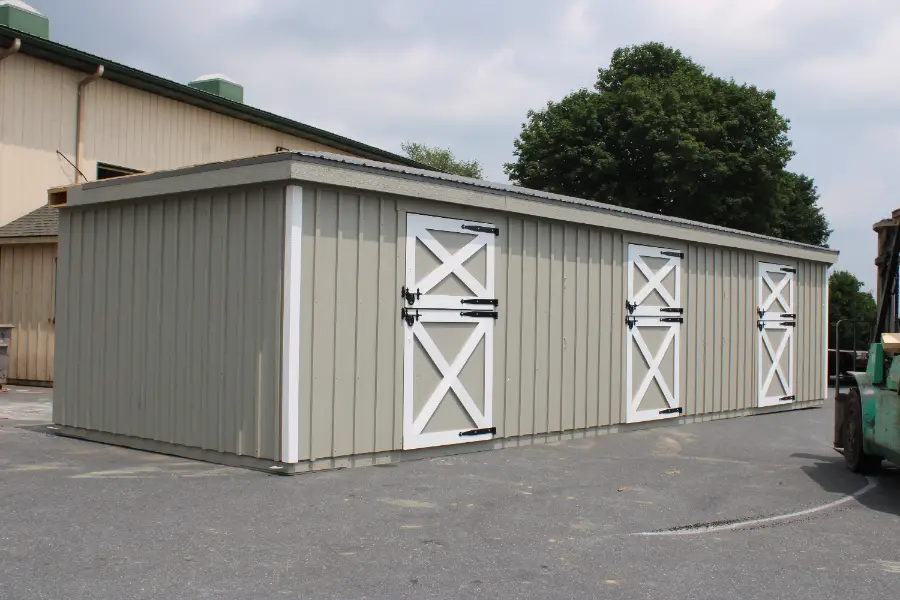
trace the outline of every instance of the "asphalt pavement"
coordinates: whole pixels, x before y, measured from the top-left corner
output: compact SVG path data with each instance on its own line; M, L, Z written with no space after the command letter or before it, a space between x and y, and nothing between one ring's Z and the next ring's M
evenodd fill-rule
M49 390L23 389L0 396L0 599L238 599L301 598L305 599L556 598L811 600L900 597L900 471L890 468L871 480L848 472L831 446L831 407L609 435L561 443L290 477L277 476L47 435L41 424L49 421Z

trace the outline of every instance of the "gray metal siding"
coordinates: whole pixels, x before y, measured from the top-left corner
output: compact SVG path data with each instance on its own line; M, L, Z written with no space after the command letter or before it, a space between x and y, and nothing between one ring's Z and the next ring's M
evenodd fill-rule
M625 421L625 342L624 305L628 243L659 245L682 249L682 298L686 311L681 340L681 401L687 415L715 414L757 406L756 276L759 259L797 265L796 288L797 308L795 392L799 401L823 397L823 300L826 265L659 238L651 238L613 230L362 191L317 187L308 183L304 188L302 267L302 338L305 345L301 364L301 460L385 451L402 448L403 374L403 331L399 317L399 292L405 270L406 212L490 222L499 227L495 292L500 302L494 345L494 422L502 438L619 424Z
M65 209L61 212L57 341L57 374L53 417L59 424L262 458L279 459L280 437L281 320L284 213L284 189L271 188L225 192Z

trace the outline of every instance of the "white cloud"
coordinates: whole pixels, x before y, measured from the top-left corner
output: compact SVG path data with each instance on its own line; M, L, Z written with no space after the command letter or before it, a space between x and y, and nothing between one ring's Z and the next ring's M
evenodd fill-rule
M791 166L815 178L835 231L832 243L844 252L840 263L870 280L875 238L870 224L895 208L892 187L900 162L896 152L900 133L900 78L893 76L900 58L900 3L895 0L594 0L455 0L382 0L374 3L355 0L211 0L135 2L123 13L116 0L41 0L39 8L50 17L54 39L185 82L202 72L224 72L244 84L248 102L298 120L395 151L405 138L452 147L457 155L481 159L491 179L503 179L501 165L511 158L512 144L527 111L577 88L592 86L598 67L606 66L613 48L654 40L676 46L716 74L777 90L779 108L793 121L792 138L799 153ZM115 13L114 26L101 17Z

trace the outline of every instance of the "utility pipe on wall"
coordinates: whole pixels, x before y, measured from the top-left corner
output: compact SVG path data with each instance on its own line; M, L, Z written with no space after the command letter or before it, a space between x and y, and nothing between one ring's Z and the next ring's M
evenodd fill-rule
M11 46L11 47L1 50L0 51L0 61L16 53L20 50L22 44L21 39L15 38Z
M82 126L84 107L84 89L91 83L102 77L104 73L104 65L98 65L97 70L91 75L85 78L78 84L77 95L77 104L75 148L75 181L76 185L80 181L81 175L82 143Z

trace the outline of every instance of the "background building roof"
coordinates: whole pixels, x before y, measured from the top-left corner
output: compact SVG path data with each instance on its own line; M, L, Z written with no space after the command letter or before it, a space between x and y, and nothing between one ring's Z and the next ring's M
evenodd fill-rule
M89 74L95 73L98 65L104 65L104 78L131 87L169 98L294 136L314 141L366 158L426 169L430 168L406 157L250 106L236 102L145 72L48 40L37 37L0 25L0 48L9 47L17 37L23 42L19 53Z

